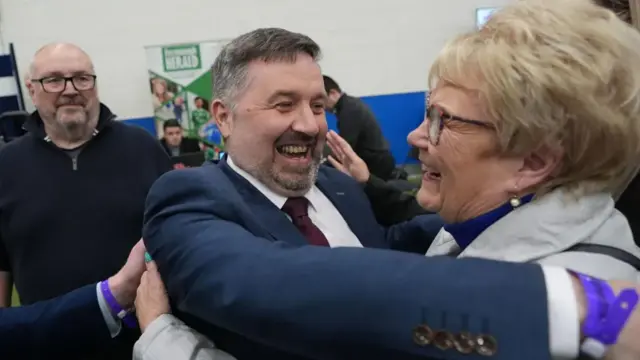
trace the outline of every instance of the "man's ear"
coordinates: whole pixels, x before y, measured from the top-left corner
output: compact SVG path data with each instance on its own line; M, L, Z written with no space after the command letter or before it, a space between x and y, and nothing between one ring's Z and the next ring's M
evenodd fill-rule
M25 77L25 85L27 89L32 100L35 94L35 90L34 85L30 78L26 76Z
M543 183L556 173L561 163L563 155L563 151L556 149L552 149L548 147L543 147L531 153L524 157L519 173L518 183L516 184L516 188L521 189L527 189L535 187L540 184Z
M232 126L232 121L233 121L231 108L224 103L219 99L214 99L211 104L211 113L221 134L223 138L227 138L231 134Z

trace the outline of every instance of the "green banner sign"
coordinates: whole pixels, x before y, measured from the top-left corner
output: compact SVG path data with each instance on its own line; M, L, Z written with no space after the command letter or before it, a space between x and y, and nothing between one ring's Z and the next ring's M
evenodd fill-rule
M202 64L200 50L200 46L196 44L191 44L189 45L179 45L163 47L162 50L164 72L170 72L192 70L198 70L202 68Z

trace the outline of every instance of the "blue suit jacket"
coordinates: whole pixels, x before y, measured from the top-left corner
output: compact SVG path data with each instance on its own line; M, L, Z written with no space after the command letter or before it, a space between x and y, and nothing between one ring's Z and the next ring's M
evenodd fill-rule
M95 283L76 290L60 297L26 306L0 309L0 359L30 359L67 358L81 354L98 346L106 344L112 339L110 335L98 303Z
M421 324L453 334L462 331L492 335L497 339L499 350L495 359L549 359L545 283L540 267L526 264L510 264L477 260L456 260L449 258L426 258L421 255L378 249L308 247L285 215L228 172L228 165L222 164L175 171L164 175L153 185L148 197L143 235L148 250L156 261L171 297L189 325L211 337L218 346L240 359L310 359L394 359L441 358L461 355L454 350L440 350L432 346L416 344L412 330ZM317 184L334 203L358 238L372 246L386 247L405 238L425 238L424 228L414 222L400 225L386 231L376 224L362 189L349 179L327 169L322 169ZM484 357L465 355L466 359L479 359Z

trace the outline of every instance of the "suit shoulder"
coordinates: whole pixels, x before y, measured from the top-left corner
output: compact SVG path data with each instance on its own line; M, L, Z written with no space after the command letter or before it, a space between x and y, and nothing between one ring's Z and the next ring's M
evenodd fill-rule
M174 187L179 184L178 188L183 188L187 186L191 188L205 188L209 191L219 188L220 181L225 174L215 165L211 164L198 167L172 170L164 174L157 180L152 189L154 188L167 186ZM212 184L216 184L216 186L211 186Z
M321 165L319 171L320 174L325 177L329 180L333 182L338 182L344 185L357 186L361 187L359 183L355 179L332 167L325 165Z

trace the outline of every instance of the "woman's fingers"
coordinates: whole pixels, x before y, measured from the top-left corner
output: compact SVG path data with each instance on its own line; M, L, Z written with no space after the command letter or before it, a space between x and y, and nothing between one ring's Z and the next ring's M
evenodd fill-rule
M348 175L350 175L343 164L336 160L333 155L329 155L327 158L327 159L331 164L334 168Z

